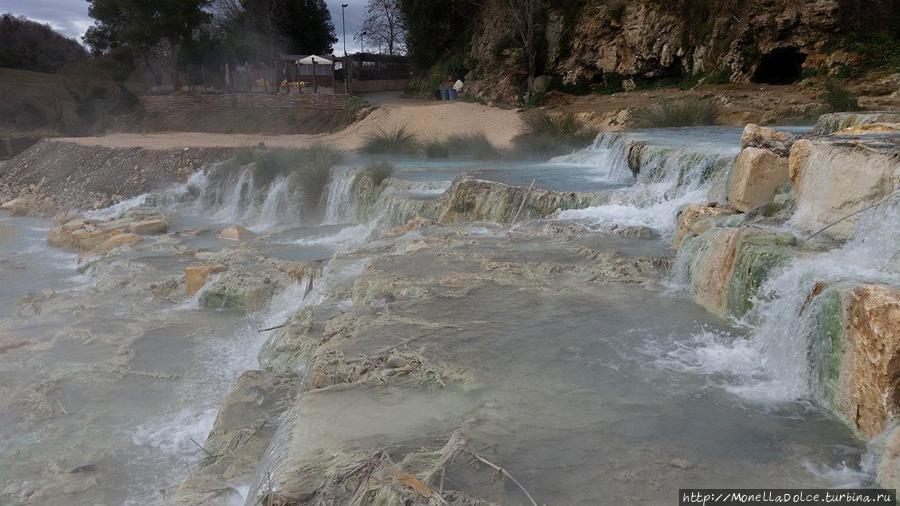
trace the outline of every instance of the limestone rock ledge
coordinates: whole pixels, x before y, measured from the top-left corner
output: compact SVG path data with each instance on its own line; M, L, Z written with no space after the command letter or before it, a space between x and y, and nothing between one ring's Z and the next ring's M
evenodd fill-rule
M667 266L666 258L641 256L604 249L604 238L587 230L556 235L550 227L545 233L530 229L501 234L472 234L468 227L430 225L415 230L415 239L402 233L385 235L356 251L340 253L329 261L330 276L318 279L320 298L298 310L281 328L274 330L259 355L260 371L245 372L223 402L214 427L207 440L202 464L177 490L172 504L214 504L235 494L233 486L253 478L248 500L284 504L393 504L416 503L436 491L450 504L515 503L521 492L494 484L488 467L472 469L474 450L485 447L486 434L506 420L494 401L484 398L485 384L500 381L481 360L506 360L492 350L506 350L522 340L523 330L507 328L533 309L529 302L542 301L566 311L575 301L586 309L606 301L610 290L629 291L634 283L654 284ZM466 472L466 483L440 482L443 474L449 478ZM536 339L555 349L540 329L532 328ZM464 320L449 318L456 310L472 316ZM406 253L406 243L420 241L421 247ZM502 455L488 454L489 459L504 463ZM487 224L483 228L502 232L501 226ZM590 311L570 311L590 319Z
M718 316L742 316L750 309L752 300L757 294L759 288L772 273L786 264L799 253L795 239L792 235L749 227L714 227L683 242L676 262L685 266L686 275L697 303Z
M794 142L789 159L789 172L797 202L797 209L791 220L792 225L813 234L828 225L827 234L837 239L847 239L854 229L857 219L853 214L880 201L900 188L900 136L873 136L858 137L837 137L806 139Z
M867 437L874 437L884 430L892 417L900 413L900 289L878 284L856 284L844 282L825 287L817 283L809 296L806 317L811 321L810 366L815 393L855 429Z
M86 253L102 253L114 248L134 243L138 241L142 235L154 235L167 233L168 227L168 218L152 209L133 208L117 218L105 220L86 219L82 217L62 217L59 224L49 229L47 241L49 245L55 247L73 249ZM117 241L112 239L118 237Z

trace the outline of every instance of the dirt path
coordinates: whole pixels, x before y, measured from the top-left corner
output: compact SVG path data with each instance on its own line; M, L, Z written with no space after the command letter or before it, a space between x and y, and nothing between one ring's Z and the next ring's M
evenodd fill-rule
M281 147L304 147L316 143L326 143L341 149L351 150L359 148L367 135L380 129L390 130L404 126L417 135L420 139L441 138L451 135L483 132L494 145L501 148L510 147L511 139L520 131L521 121L516 111L495 108L473 103L458 102L448 103L404 100L386 102L377 108L363 120L337 132L317 135L276 135L230 134L188 132L126 133L95 137L60 138L56 141L114 148L137 147L151 149L167 149L193 147L236 147L254 145L263 142L268 146Z

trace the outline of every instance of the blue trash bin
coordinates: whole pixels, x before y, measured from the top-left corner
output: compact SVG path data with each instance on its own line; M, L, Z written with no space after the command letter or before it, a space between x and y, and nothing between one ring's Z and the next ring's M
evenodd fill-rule
M457 98L457 91L452 88L451 87L448 91L449 96L449 100L456 100Z
M449 95L449 89L445 88L442 88L441 91L441 100L450 100Z

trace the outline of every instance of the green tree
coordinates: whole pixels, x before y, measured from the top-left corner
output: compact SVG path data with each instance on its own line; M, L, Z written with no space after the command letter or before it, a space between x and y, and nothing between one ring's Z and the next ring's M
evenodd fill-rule
M8 14L3 14L0 18L0 67L18 68L46 72L55 72L68 63L86 59L88 55L84 48L74 40L66 38L52 30L49 26Z
M406 32L406 48L417 70L426 70L448 56L464 54L468 53L467 46L481 3L475 0L447 0L443 1L425 0L399 0L400 7Z
M185 56L195 50L200 28L212 18L207 8L213 0L89 0L89 14L95 21L95 25L87 29L84 40L95 54L108 54L121 61L139 59L152 68L154 60L162 62L169 72L176 87L180 85L179 72L184 66Z
M232 58L252 60L272 60L281 53L304 54L331 54L333 45L337 40L331 15L324 0L217 0L215 8L222 16L221 23L225 41Z

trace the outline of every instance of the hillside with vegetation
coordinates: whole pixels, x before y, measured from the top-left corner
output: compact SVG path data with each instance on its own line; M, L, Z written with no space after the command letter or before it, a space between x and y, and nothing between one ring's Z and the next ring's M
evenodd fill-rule
M88 56L87 51L77 41L65 37L56 32L49 26L8 14L1 14L0 19L0 67L13 68L44 72L56 72L69 63L85 60Z
M838 0L807 2L744 0L708 1L664 0L568 0L554 3L537 0L491 0L479 3L456 0L439 6L413 0L402 0L402 8L407 21L409 52L420 71L412 91L426 95L449 75L465 78L469 92L483 99L505 103L540 104L548 92L584 95L666 87L689 88L698 84L748 83L778 85L784 84L869 81L897 72L900 67L900 9L896 0L869 2Z

